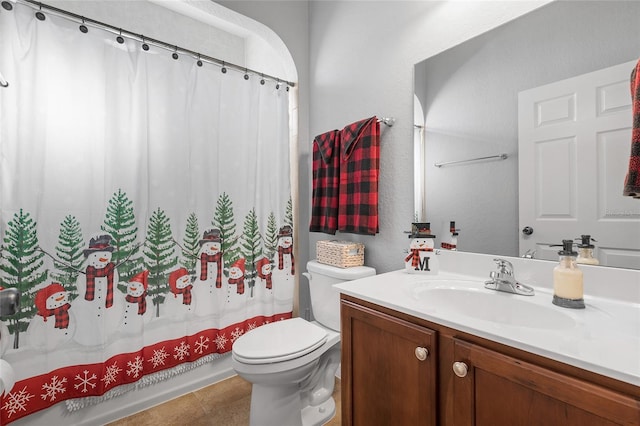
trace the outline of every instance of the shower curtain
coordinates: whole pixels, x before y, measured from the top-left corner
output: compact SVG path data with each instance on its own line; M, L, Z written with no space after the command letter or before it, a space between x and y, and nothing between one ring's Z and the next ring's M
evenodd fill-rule
M0 68L10 87L0 89L0 230L1 234L0 287L17 287L22 293L20 312L0 319L0 356L13 367L16 382L11 391L0 398L0 424L6 424L63 401L72 410L172 376L222 356L242 333L266 323L291 317L295 268L290 182L288 92L282 84L230 70L183 55L152 46L145 52L139 40L123 39L97 28L79 32L78 24L48 13L44 21L34 18L34 10L18 3L11 11L0 11Z

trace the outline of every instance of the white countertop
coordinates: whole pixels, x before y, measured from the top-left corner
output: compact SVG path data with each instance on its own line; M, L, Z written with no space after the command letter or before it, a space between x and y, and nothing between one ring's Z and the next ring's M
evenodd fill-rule
M640 386L640 303L585 295L586 309L567 309L552 305L552 289L534 285L536 294L532 296L521 296L485 289L482 282L489 276L487 268L487 277L473 276L442 271L437 275L424 275L410 274L402 270L383 274L335 285L340 292L370 302L439 324L575 366L629 383ZM482 300L490 303L495 301L487 296L496 297L496 309L502 309L512 301L521 307L523 302L535 305L527 316L519 317L519 324L487 320L469 315L462 309L458 310L444 309L443 305L456 304L455 300L429 304L429 295L420 291L434 287L455 289L472 288L471 292L479 292ZM538 313L541 319L533 318ZM554 322L556 317L562 321Z

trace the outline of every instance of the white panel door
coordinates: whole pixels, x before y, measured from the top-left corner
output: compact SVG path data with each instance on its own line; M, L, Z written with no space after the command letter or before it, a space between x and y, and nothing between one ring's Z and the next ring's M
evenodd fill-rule
M597 240L595 254L604 265L640 269L640 201L622 194L630 153L632 117L629 78L636 61L626 63L521 92L518 101L519 131L519 192L520 256L531 250L536 250L536 258L556 260L558 248L549 245L560 244L563 239L575 239L587 233ZM525 226L534 230L529 236L524 232Z

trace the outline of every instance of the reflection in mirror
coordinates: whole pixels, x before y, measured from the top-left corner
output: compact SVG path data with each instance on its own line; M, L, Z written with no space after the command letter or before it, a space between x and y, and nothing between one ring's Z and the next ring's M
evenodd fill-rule
M421 219L425 217L424 190L425 181L424 176L424 111L417 96L414 95L414 176L414 205L415 207L414 222L421 222Z
M438 237L437 246L446 241L450 221L455 221L458 232L458 250L509 256L522 256L527 251L520 247L523 240L538 237L533 225L519 222L519 198L536 194L519 194L519 162L535 164L536 158L518 158L518 94L524 91L631 61L637 61L640 54L640 40L637 36L637 24L640 20L640 1L573 1L551 3L506 24L416 64L414 69L416 102L424 110L424 155L417 164L416 179L421 179L425 187L421 197L416 195L416 220L431 222L431 228ZM623 216L606 217L598 191L602 191L595 179L588 196L595 199L591 214L596 220L622 223L627 232L622 234L623 244L611 241L612 235L596 235L591 229L580 229L579 217L565 217L565 226L549 241L540 241L538 247L547 246L534 257L555 259L555 249L548 250L548 244L559 244L563 239L578 238L583 234L591 234L597 240L595 254L603 265L640 269L640 224L640 201L631 199L617 202L625 206ZM609 164L605 177L612 181L619 180L621 198L625 170L629 160L631 115L629 94L627 107L629 120L624 126L629 134L625 141L626 163L616 168ZM595 174L601 172L604 159L600 158L592 166L577 162L576 168L587 168ZM433 164L494 156L498 157L437 167ZM585 195L570 194L573 198L567 204L584 202ZM600 143L597 156L612 155ZM521 232L528 225L535 230L530 236ZM630 67L624 85L628 95Z

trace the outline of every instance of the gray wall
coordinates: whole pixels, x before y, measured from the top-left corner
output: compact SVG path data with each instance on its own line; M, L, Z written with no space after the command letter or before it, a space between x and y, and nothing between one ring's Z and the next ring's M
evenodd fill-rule
M518 256L519 231L518 214L518 152L517 96L520 91L636 59L640 54L638 27L640 20L640 2L573 1L552 3L527 15L424 61L416 67L416 87L426 113L426 183L427 217L438 234L453 219L461 230L457 243L460 250L503 255ZM483 162L439 168L433 167L433 162L459 160L503 153L509 154L508 160Z

